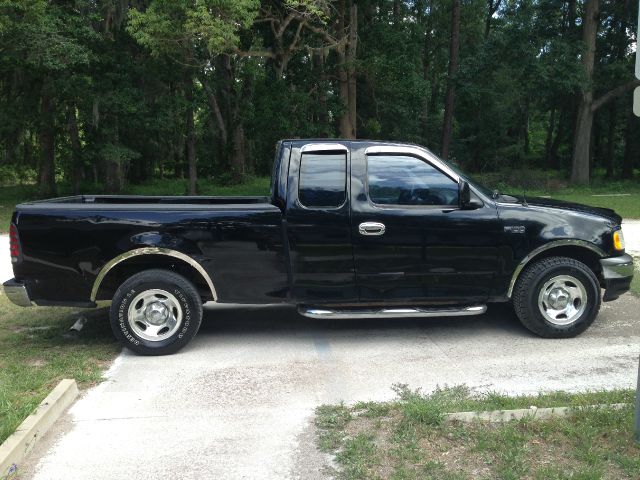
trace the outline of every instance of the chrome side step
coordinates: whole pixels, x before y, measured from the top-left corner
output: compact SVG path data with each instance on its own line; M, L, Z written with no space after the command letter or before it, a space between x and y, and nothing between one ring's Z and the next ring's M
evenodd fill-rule
M302 306L298 308L300 314L307 317L317 319L323 318L338 319L373 318L399 318L422 317L438 317L479 315L485 313L487 309L487 305L474 305L465 307L422 307L400 308L362 309L333 309L327 308Z

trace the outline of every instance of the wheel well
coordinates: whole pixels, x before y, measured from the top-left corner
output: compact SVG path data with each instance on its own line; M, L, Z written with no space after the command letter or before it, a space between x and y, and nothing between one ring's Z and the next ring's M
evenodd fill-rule
M571 258L580 261L589 267L595 274L601 286L603 286L602 269L601 265L599 261L601 257L597 252L586 247L571 245L560 245L562 246L553 247L543 251L534 256L524 265L518 268L514 274L510 283L507 295L510 298L516 283L521 276L523 270L528 266L540 260L551 257L560 256Z
M596 275L599 279L602 268L599 261L601 257L594 251L588 248L579 246L557 246L544 251L532 258L528 264L546 258L558 256L568 257L580 261L589 267Z
M150 269L166 269L172 271L181 275L187 279L193 284L204 301L212 300L213 297L206 280L198 270L185 261L177 258L159 254L147 254L134 257L117 264L111 269L103 279L100 285L97 293L96 300L111 300L119 286L126 280L135 274Z

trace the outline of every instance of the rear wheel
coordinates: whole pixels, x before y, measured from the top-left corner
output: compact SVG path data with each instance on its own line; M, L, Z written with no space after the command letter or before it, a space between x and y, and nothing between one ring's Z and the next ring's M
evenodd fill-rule
M523 325L540 336L548 338L566 338L575 336L585 331L595 320L601 304L601 293L597 278L592 270L586 265L574 259L563 257L550 257L539 261L527 267L519 277L515 287L513 298L514 308Z
M196 289L187 279L173 272L164 270L148 270L134 275L124 282L115 293L110 310L110 322L115 335L126 347L142 355L162 355L175 353L187 344L196 334L200 326L202 318L202 301Z

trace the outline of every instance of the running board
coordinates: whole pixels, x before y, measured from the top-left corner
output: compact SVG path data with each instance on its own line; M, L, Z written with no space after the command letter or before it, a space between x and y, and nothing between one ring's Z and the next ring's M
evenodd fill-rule
M474 305L465 307L424 307L402 308L360 309L335 309L311 307L299 307L298 311L302 315L311 318L318 319L322 318L339 319L374 318L399 318L422 317L439 317L479 315L485 313L487 309L487 305Z

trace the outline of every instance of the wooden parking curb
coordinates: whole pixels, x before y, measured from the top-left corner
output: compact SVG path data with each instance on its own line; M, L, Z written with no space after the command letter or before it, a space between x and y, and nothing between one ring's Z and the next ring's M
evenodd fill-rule
M565 416L571 413L582 410L605 408L620 409L630 404L619 403L617 404L602 404L585 406L567 407L540 408L533 406L527 409L502 410L488 411L475 411L450 413L445 415L445 421L450 421L469 422L478 421L495 423L526 418L537 419L544 419L556 416Z
M63 379L39 405L20 425L13 434L8 437L0 446L0 479L11 476L17 469L25 456L34 446L79 394L75 379Z

